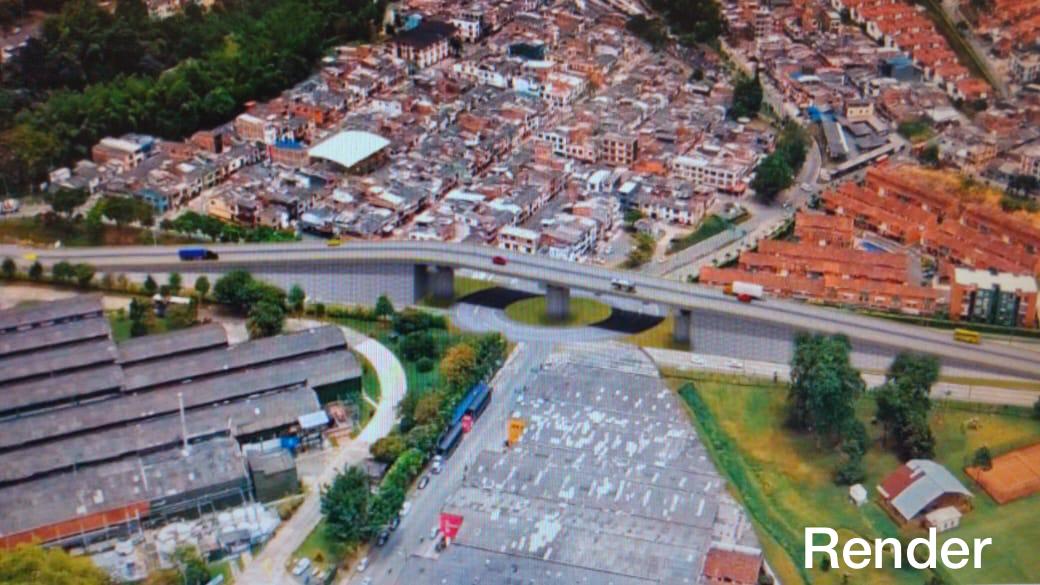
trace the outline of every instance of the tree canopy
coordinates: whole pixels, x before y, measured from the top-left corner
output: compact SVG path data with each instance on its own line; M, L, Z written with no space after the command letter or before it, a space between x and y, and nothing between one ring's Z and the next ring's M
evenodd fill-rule
M0 111L17 114L0 116L0 173L24 186L43 177L50 166L83 157L101 137L137 131L175 140L227 121L245 101L271 97L304 78L329 46L375 37L386 0L242 0L218 3L207 13L191 2L182 13L165 19L151 19L142 0L120 0L111 13L94 0L68 0L57 14L46 19L39 34L4 67L2 96L28 96L20 102L0 99Z
M0 550L0 583L7 585L111 585L112 580L87 557L73 557L59 547L45 549L35 545L23 545L11 550Z
M761 108L764 96L762 86L757 75L750 77L742 75L735 80L732 101L728 113L730 118L737 119L742 117L753 118L757 115Z
M883 424L886 442L893 442L897 454L905 460L916 458L930 458L934 455L935 439L928 423L928 416L931 406L930 392L939 375L939 361L933 356L908 352L903 352L898 355L890 366L886 376L886 382L875 390L877 406L876 417Z
M856 400L862 393L865 386L859 372L852 367L849 358L850 344L844 336L828 336L817 334L801 334L796 339L796 346L791 366L791 384L789 396L789 422L797 429L812 432L821 438L832 439L855 418L854 406Z

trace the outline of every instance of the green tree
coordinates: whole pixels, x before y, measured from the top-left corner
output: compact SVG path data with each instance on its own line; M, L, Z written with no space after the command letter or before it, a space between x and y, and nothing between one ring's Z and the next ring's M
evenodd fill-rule
M89 287L96 273L95 269L92 265L85 263L78 263L73 267L75 278L79 287L84 289Z
M147 306L134 297L129 306L130 334L132 338L140 337L148 334L148 328L146 323L147 315Z
M59 189L44 198L48 204L55 213L71 216L75 210L86 202L89 197L89 193L84 189Z
M142 200L127 196L125 197L105 197L101 203L102 214L120 226L124 226L137 221L142 225L148 226L154 224L154 216L152 207Z
M440 371L441 377L448 387L458 389L467 387L476 382L474 375L476 368L476 354L472 346L466 343L459 343L448 349L440 363Z
M205 299L210 290L210 283L208 278L204 275L197 278L194 285L194 289L198 295L201 301Z
M325 532L332 540L342 543L351 543L356 542L369 535L369 508L370 500L369 479L364 470L356 466L348 468L336 476L331 485L321 493L321 510L325 518Z
M755 169L755 176L751 184L758 198L766 202L772 202L780 192L792 185L794 181L794 172L782 154L775 152L762 159Z
M282 306L267 300L261 300L252 307L248 315L247 326L250 335L253 339L273 336L282 332L286 316Z
M3 260L2 267L2 273L5 279L12 279L16 276L17 272L17 266L13 259L8 257Z
M370 452L374 459L383 463L392 464L408 447L403 437L399 434L395 433L390 434L375 441L370 448Z
M195 547L191 546L180 546L174 551L173 560L180 578L178 582L184 585L205 585L211 578L209 570L205 562L201 557Z
M728 113L731 119L736 119L744 117L753 118L757 115L761 108L763 100L763 89L757 74L753 77L739 76L734 83L734 90L731 105Z
M146 278L143 284L143 290L148 296L152 296L156 294L158 290L158 285L150 273Z
M182 287L183 281L181 274L177 272L171 272L168 277L168 287L172 295L178 295Z
M0 583L7 585L111 585L113 581L86 556L72 556L59 547L43 548L37 545L24 544L12 549L0 550Z
M410 333L404 336L399 343L399 348L404 358L409 361L416 361L424 357L433 358L437 357L437 347L434 339L432 335L429 331L424 330Z
M817 334L799 334L796 338L796 345L791 367L791 382L788 400L789 407L788 414L790 424L797 429L814 433L818 439L833 439L841 429L846 428L855 415L854 403L864 390L864 383L858 371L853 368L849 360L850 344L844 336L828 336Z
M437 422L413 427L408 432L406 436L406 443L409 449L414 449L426 453L432 452L438 440L442 427Z
M381 320L392 319L396 312L392 303L386 294L381 294L377 300L374 310L374 314L376 318Z
M294 284L290 289L287 298L287 302L291 310L297 314L302 312L303 310L306 299L306 295L303 289L298 284Z
M931 406L930 394L932 385L939 379L939 360L933 356L911 352L901 352L893 361L888 370L885 383L875 390L877 420L882 423L886 442L894 441L898 454L904 459L933 457L935 440L928 424L928 416Z
M982 446L974 452L972 460L972 466L980 468L987 471L992 469L992 456L988 446Z
M30 267L28 273L29 278L34 281L38 281L42 279L44 272L42 264L38 261L34 261Z
M924 147L920 152L918 159L923 165L935 168L939 167L940 161L940 152L938 144L932 143Z
M1033 418L1038 419L1040 419L1040 399L1039 397L1035 403L1034 401L1033 410Z
M424 425L440 421L440 415L443 399L443 395L439 392L434 391L426 393L417 401L413 417L417 425Z
M52 278L56 281L62 283L68 282L75 277L75 270L70 262L62 261L52 265Z

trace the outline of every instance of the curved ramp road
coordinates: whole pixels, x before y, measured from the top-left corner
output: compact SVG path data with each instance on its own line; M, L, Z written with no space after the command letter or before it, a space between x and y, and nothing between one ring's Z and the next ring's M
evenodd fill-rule
M698 312L710 312L734 321L756 321L828 333L841 333L858 342L931 353L966 364L974 364L1020 376L1040 377L1040 354L1024 348L985 343L975 346L954 342L949 334L817 306L775 299L749 304L740 303L716 290L701 286L630 272L505 251L497 248L436 242L396 241L350 242L332 249L323 243L264 244L209 246L220 255L220 260L206 262L207 270L218 272L241 267L261 276L279 266L307 264L318 270L331 269L338 265L368 263L426 265L476 270L501 276L608 295L617 295L610 282L616 278L626 279L635 285L635 291L625 296L667 307L694 311L694 328ZM88 262L103 270L163 272L199 269L198 264L179 261L176 247L87 248L58 250L36 250L9 246L0 248L0 255L18 258L23 265L28 263L23 254L34 253L45 266L59 261ZM508 261L504 266L492 263L493 256L504 256Z

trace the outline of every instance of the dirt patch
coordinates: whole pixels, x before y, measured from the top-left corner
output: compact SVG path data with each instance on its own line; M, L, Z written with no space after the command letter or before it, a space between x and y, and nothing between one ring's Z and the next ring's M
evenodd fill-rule
M976 467L969 467L964 471L973 479L1000 505L1040 492L1040 443L1029 446L1015 450L993 459L991 469L986 470Z

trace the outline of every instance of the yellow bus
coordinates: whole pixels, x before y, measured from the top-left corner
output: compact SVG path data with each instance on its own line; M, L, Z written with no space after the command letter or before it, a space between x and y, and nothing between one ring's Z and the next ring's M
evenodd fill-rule
M979 344L981 340L978 332L966 329L955 329L953 337L957 341L966 343Z

